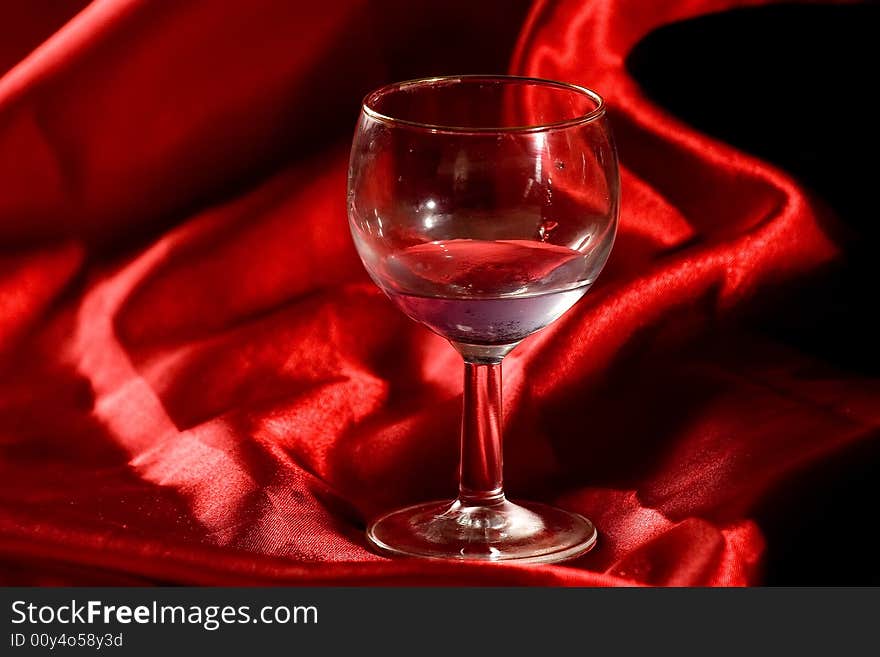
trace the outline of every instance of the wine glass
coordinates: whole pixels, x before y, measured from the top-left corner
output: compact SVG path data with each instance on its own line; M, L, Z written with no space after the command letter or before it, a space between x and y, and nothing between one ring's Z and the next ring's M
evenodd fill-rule
M348 214L353 241L370 277L404 313L448 340L464 359L464 391L459 492L456 500L418 504L381 516L368 527L368 540L383 553L432 558L547 563L572 558L593 548L597 534L592 522L580 515L535 502L514 503L506 499L502 485L501 412L501 361L521 340L556 320L589 290L609 256L618 223L619 173L602 97L587 88L555 81L509 76L456 76L423 79L388 85L365 96L352 146L348 183Z

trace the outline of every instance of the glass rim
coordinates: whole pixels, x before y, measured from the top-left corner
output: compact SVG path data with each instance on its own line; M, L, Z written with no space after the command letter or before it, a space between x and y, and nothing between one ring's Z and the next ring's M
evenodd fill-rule
M462 75L432 76L391 83L373 90L364 97L361 104L361 112L369 118L391 126L398 126L416 129L432 133L480 134L533 133L580 126L594 121L605 115L606 106L603 97L591 89L577 84L530 76L468 74ZM480 79L497 82L516 82L567 90L589 98L597 105L594 109L586 113L564 120L540 124L532 124L513 126L457 126L427 123L394 117L383 113L371 107L371 102L390 92L396 92L406 87L427 85L431 83L444 82L476 81Z

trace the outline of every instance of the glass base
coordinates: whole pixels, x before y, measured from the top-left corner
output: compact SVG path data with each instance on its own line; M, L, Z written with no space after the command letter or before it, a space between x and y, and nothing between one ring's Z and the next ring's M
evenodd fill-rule
M427 558L528 563L550 563L575 558L589 551L596 544L597 532L592 522L580 515L542 504L529 502L518 504L503 499L488 505L469 505L460 501L423 503L392 512L379 518L368 527L367 536L371 544L386 554Z

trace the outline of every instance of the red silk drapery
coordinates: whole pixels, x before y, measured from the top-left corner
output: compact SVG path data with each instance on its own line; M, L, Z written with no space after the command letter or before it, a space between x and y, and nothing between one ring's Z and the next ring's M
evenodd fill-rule
M808 197L782 172L690 128L646 99L623 65L628 51L651 30L677 20L759 2L679 1L651 4L620 0L538 2L528 13L512 58L511 71L587 84L607 97L621 157L623 193L620 235L611 261L593 291L556 325L523 343L505 362L506 477L509 493L550 501L592 517L601 531L600 548L574 563L558 566L473 565L383 559L365 549L364 519L387 508L453 493L461 385L459 357L440 339L401 316L367 279L350 243L343 204L348 143L358 96L384 79L416 9L377 14L376 3L153 3L110 0L57 4L41 19L25 4L0 56L0 237L0 573L12 583L133 583L739 585L761 582L762 533L751 514L753 506L804 468L877 432L880 392L875 384L831 371L740 326L737 314L762 295L829 262L837 253Z

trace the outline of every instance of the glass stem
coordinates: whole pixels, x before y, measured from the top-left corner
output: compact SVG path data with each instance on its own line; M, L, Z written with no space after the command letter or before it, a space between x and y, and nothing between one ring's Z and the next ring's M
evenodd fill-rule
M485 506L501 503L505 500L502 484L502 368L500 358L498 362L464 362L464 383L459 495L458 501L466 506Z

